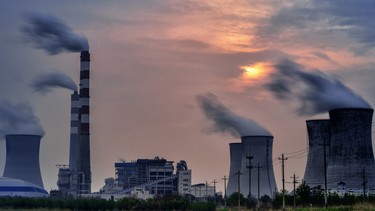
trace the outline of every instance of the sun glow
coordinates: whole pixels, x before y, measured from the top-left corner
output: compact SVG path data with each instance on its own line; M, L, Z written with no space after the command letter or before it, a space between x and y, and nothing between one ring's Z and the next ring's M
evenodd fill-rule
M245 78L258 78L264 75L264 68L263 64L259 63L258 63L254 65L252 65L240 66L240 69L244 70L244 73L241 75Z

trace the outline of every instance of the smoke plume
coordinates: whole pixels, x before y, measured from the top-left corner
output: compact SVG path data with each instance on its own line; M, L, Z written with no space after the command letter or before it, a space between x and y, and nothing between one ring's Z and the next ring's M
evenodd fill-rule
M26 35L27 41L33 42L37 47L46 50L50 54L54 55L64 51L73 52L77 52L89 49L88 40L84 37L76 34L67 26L59 19L53 16L32 13L25 16L28 23L29 24L22 27L21 31Z
M57 71L58 72L53 72L43 73L37 76L31 85L34 91L39 93L44 94L48 92L53 88L59 88L57 87L69 89L75 91L77 91L77 86L71 78L63 72Z
M211 131L217 132L228 133L234 137L256 135L267 136L271 136L271 133L267 130L254 121L250 119L246 119L235 114L223 105L221 103L215 95L211 94L197 96L198 102L206 117L214 123Z
M275 66L277 70L276 74L271 75L271 82L265 86L278 98L282 100L297 100L300 104L296 111L300 115L313 115L328 112L329 110L341 108L370 108L370 106L363 98L352 91L352 90L336 79L328 76L320 71L310 72L304 72L302 66L286 59Z
M33 112L32 108L27 104L12 104L8 102L0 102L0 138L4 138L5 135L10 134L26 134L39 135L44 136L44 131L40 124L38 119Z

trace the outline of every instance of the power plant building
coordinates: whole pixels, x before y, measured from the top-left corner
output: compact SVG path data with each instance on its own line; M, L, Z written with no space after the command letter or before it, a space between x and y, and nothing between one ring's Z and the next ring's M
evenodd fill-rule
M44 188L40 168L39 157L39 153L41 137L40 135L18 134L14 134L10 135L6 135L6 159L4 171L2 176L11 178L18 179L34 184L41 188Z
M366 109L362 108L356 109L352 109L336 109L329 111L330 123L330 136L331 134L330 150L327 173L328 181L328 189L338 189L339 184L345 186L346 190L363 188L363 183L362 176L364 175L367 180L366 188L375 189L375 167L374 156L372 146L372 138L371 136L373 109Z
M311 187L319 187L324 188L325 174L328 163L329 155L330 133L330 121L326 119L319 120L307 120L306 122L308 138L308 154L306 167L303 180ZM324 149L326 153L324 155ZM323 163L326 162L326 165Z
M267 195L272 197L277 190L273 167L272 158L273 136L243 136L241 139L241 143L230 143L230 155L231 159L230 164L230 173L228 182L227 195L231 195L233 193L238 191L238 184L240 184L240 193L247 197L251 191L251 196L257 196L258 192L258 184L259 186L259 192L260 196ZM239 177L241 181L237 181ZM238 177L238 172L241 175ZM253 159L247 159L251 157Z
M153 159L139 159L136 161L131 162L127 162L115 163L115 169L116 175L115 180L117 181L118 185L123 187L123 189L130 188L143 185L149 183L155 183L155 184L145 187L149 192L151 194L170 195L176 192L176 188L174 184L175 180L173 161L168 161L165 159L156 157Z

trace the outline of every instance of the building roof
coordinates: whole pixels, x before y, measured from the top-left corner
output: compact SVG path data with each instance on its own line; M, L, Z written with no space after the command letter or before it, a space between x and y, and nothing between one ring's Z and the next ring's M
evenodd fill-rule
M0 196L13 196L34 197L43 197L48 196L48 192L42 188L32 183L23 180L5 177L0 177Z

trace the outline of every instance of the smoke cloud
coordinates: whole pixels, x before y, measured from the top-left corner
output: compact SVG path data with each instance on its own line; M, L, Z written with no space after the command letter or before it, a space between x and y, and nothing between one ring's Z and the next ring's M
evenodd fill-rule
M267 136L272 136L270 132L251 119L246 119L235 114L223 105L222 105L217 96L213 94L208 94L204 95L197 96L197 100L206 117L214 123L212 129L213 132L218 132L227 133L235 137L244 136L254 135Z
M297 100L300 104L296 112L300 115L313 115L328 112L329 110L341 108L370 108L370 106L363 98L352 91L352 90L336 79L328 76L320 71L308 72L303 71L304 68L300 65L289 60L285 60L274 66L277 70L277 72L271 76L271 82L266 85L267 89L272 92L274 96L282 100Z
M40 124L38 119L33 112L32 108L27 104L12 104L8 102L0 102L0 138L4 139L5 135L10 134L24 134L39 135L44 136L44 130Z
M77 91L77 86L73 80L69 76L62 72L58 71L57 72L53 72L43 73L37 76L34 80L31 85L34 91L43 94L50 92L52 88L65 88L70 90Z
M46 50L49 54L54 55L64 51L73 52L77 52L89 49L88 40L84 37L76 34L67 26L59 19L53 16L32 13L25 16L28 23L29 24L22 27L21 31L26 35L27 41L33 42L36 46L38 48Z

